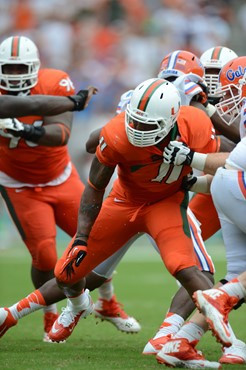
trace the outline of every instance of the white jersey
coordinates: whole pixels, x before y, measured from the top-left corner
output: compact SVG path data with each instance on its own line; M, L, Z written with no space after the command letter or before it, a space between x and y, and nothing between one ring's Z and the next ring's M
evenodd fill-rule
M181 98L181 105L186 105L184 106L190 105L190 103L193 97L199 94L203 91L201 87L197 84L200 82L204 82L201 78L201 77L195 74L189 73L191 74L185 74L177 78L173 83L175 86L179 91ZM121 95L120 102L119 102L117 107L116 114L118 114L124 111L129 103L134 90L130 90Z
M241 140L232 151L226 161L227 164L237 169L242 171L246 171L246 99L241 110L240 130L240 134Z

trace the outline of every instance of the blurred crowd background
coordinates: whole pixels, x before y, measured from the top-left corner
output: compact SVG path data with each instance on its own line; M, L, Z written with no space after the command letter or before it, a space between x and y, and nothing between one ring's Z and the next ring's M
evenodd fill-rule
M244 0L105 0L0 0L0 39L16 34L21 34L31 38L39 48L43 67L63 69L69 73L77 89L83 88L89 84L95 84L100 90L100 94L88 110L86 114L95 113L114 112L120 96L126 90L134 87L141 81L156 75L162 58L171 51L178 49L185 49L193 52L198 56L207 49L217 45L228 46L241 55L246 53L245 37L246 33L246 4Z
M99 93L85 111L76 114L72 135L69 146L72 156L83 181L86 179L92 156L85 153L84 144L90 132L95 128L100 126L113 116L118 102L122 93L137 86L143 80L156 76L162 59L167 53L179 49L192 51L199 57L207 48L220 45L230 47L239 55L246 55L246 0L104 0L0 0L0 41L11 35L24 35L32 39L38 46L40 53L42 67L62 69L68 72L77 90L91 84L99 88Z

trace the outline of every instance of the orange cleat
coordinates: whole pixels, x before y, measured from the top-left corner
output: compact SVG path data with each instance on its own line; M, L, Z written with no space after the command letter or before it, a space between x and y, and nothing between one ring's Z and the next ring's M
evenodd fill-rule
M196 342L190 343L187 339L183 338L174 338L176 339L171 339L167 341L159 352L156 356L158 363L163 364L170 367L178 367L194 369L202 369L207 368L216 369L220 369L222 365L218 364L220 363L207 361L202 354L195 349Z
M16 325L18 321L13 317L9 309L5 307L6 308L0 308L0 337L2 337L6 332L11 327Z
M101 298L99 298L95 305L94 311L94 315L102 320L106 320L110 322L119 330L128 333L138 333L141 329L140 325L135 318L129 316L123 309L122 304L117 301L115 294L109 301Z

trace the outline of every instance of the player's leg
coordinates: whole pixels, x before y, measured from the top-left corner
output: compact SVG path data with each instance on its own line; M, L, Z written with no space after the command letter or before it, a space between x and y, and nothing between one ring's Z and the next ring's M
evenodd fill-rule
M112 280L113 272L119 262L130 246L130 243L112 256L94 271L88 274L86 280L86 287L90 290L98 289L100 298L95 305L95 315L114 324L117 329L128 332L138 332L141 328L138 322L124 311L121 304L117 301ZM80 201L84 187L75 168L73 167L72 173L67 181L59 186L59 196L54 211L57 225L71 237L75 234L77 227L77 220Z
M201 225L202 237L205 242L208 239L217 232L220 228L220 224L217 212L212 199L211 195L207 194L195 194L189 203L189 207Z
M86 304L89 305L88 298L88 294L83 304L83 296L87 293L83 291L85 284L84 277L98 265L122 247L136 232L134 223L130 223L130 214L134 212L136 207L122 203L115 203L111 194L104 202L101 210L91 231L88 243L88 252L86 256L82 261L79 266L75 266L69 275L64 268L64 264L71 246L72 240L61 258L58 262L55 269L55 274L59 284L66 296L69 298L67 307L56 321L53 326L49 334L50 339L58 342L71 334L78 321L77 318L84 316L82 312L87 311ZM124 232L122 232L122 225L124 225Z
M175 335L180 329L185 321L193 311L195 307L194 303L187 292L185 288L181 287L174 296L169 309L159 329L153 338L151 338L145 346L142 354L156 354L171 336ZM187 215L189 223L190 231L198 267L209 279L213 283L214 266L211 258L207 252L201 236L201 232L199 223L188 207Z
M172 199L172 202L169 198L168 202L160 202L160 204L154 206L153 213L152 215L150 211L150 217L146 217L149 232L156 241L159 248L164 263L172 275L179 280L182 285L184 286L191 296L194 289L199 286L203 289L207 287L211 287L212 283L203 275L196 265L196 259L190 235L189 226L186 213L186 204L181 195L176 194ZM196 361L197 364L207 364L206 360L193 353L191 357L191 361ZM178 357L172 356L175 362ZM157 222L157 220L161 220L162 224ZM183 358L178 358L179 361Z
M55 221L52 207L46 200L46 188L24 188L17 192L13 189L1 187L1 192L7 206L10 214L19 232L31 255L32 259L31 274L33 284L37 289L43 284L54 276L53 271L57 259L55 238L56 236ZM45 307L44 313L44 330L45 334L44 341L46 337L46 334L50 329L57 316L57 308L55 304ZM26 205L31 203L32 207L27 207Z
M128 333L136 333L140 331L141 327L137 320L133 317L128 315L124 309L122 304L117 301L113 286L111 282L113 273L117 266L124 256L130 247L136 240L142 234L138 234L130 239L127 243L111 256L94 269L93 272L89 273L86 278L86 283L87 287L91 290L95 289L95 283L101 280L105 282L100 286L98 290L99 294L99 298L95 304L94 312L95 316L103 320L106 320L110 322L119 330Z

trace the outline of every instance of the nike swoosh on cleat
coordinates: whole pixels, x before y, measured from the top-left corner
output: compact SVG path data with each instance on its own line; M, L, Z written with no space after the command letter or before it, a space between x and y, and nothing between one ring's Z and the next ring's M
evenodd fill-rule
M51 332L55 334L60 330L58 329L57 329L53 327L52 326Z

